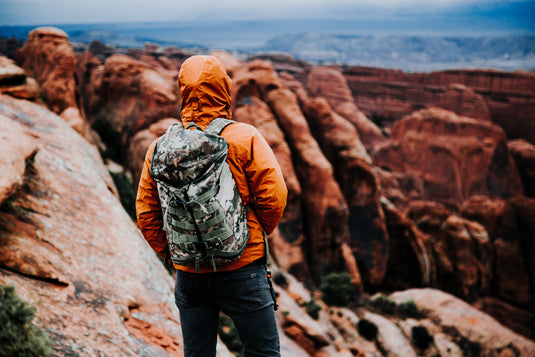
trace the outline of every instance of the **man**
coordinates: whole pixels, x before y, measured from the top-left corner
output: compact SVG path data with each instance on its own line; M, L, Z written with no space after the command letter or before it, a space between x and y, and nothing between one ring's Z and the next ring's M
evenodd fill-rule
M175 298L180 314L185 356L215 356L220 310L232 318L244 346L246 356L280 356L279 340L274 313L274 300L266 270L267 249L264 234L270 234L278 224L286 204L287 191L280 168L270 147L255 127L242 123L235 123L226 127L220 134L229 144L227 162L238 187L243 204L251 206L247 221L250 237L243 254L238 260L218 266L215 273L210 265L200 266L198 273L195 267L175 264L176 273ZM214 118L231 119L231 82L222 63L213 56L193 56L184 62L179 73L178 83L182 98L181 119L184 127L193 122L204 130ZM137 194L136 207L139 226L145 238L153 249L165 259L167 242L163 227L163 216L156 182L150 175L150 165L156 142L147 151Z

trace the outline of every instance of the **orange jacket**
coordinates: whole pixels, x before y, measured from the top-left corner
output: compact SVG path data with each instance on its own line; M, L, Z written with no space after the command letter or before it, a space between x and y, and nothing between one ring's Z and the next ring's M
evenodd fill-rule
M280 167L269 145L255 127L244 123L235 123L225 128L221 135L229 144L227 161L235 179L244 204L252 204L253 209L249 211L248 224L250 231L250 239L241 258L234 262L218 267L218 272L237 269L265 256L264 231L269 235L276 227L286 206L287 190ZM210 56L193 56L183 63L180 70L178 82L182 97L181 119L184 126L193 121L203 129L216 117L231 118L230 106L231 102L230 92L231 82L222 64L217 58ZM149 174L152 155L157 141L150 145L147 151L137 193L136 208L138 224L147 242L160 256L164 257L167 242L163 228L163 218L156 183ZM176 265L174 268L195 273L195 267ZM212 267L201 267L200 272L213 272Z

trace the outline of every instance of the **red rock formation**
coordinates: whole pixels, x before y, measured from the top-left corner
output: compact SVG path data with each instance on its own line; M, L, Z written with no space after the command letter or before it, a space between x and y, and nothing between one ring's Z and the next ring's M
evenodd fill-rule
M397 172L411 172L422 178L424 187L424 195L421 199L438 201L455 207L468 197L479 194L501 197L523 193L522 183L513 161L508 151L505 133L497 126L489 122L457 116L454 113L437 108L417 111L394 124L389 142L379 148L374 158L375 165Z
M493 245L484 227L479 223L467 220L455 215L450 215L444 222L434 238L434 243L435 254L440 255L440 259L436 259L437 263L437 279L444 290L454 292L465 300L474 301L477 296L487 294L490 290L490 285L494 275L493 268L494 264Z
M346 81L341 71L332 67L313 67L308 75L306 86L307 91L312 98L318 97L322 97L326 99L334 111L339 114L350 122L356 127L360 137L367 149L371 151L377 145L384 141L381 130L378 126L368 119L357 107L351 93Z
M258 59L248 64L247 70L236 72L233 81L233 100L236 106L247 105L252 102L251 97L257 97L267 103L278 123L292 152L294 166L301 187L303 211L303 230L306 240L302 243L309 268L313 278L318 280L326 271L343 268L344 260L339 245L348 239L347 216L347 205L333 174L333 168L324 155L311 133L305 117L302 112L294 93L287 89L269 63ZM290 215L290 222L302 214L297 205L291 205L286 210ZM298 230L286 229L291 236L284 238L287 242L301 242ZM291 272L303 279L311 279L307 271L299 271L295 269Z
M146 129L137 132L130 141L129 148L128 148L126 161L130 172L133 173L133 182L137 184L141 175L145 157L148 147L157 139L166 132L167 129L173 124L180 123L180 120L173 118L164 118L151 125Z
M532 255L535 251L533 241L534 235L532 230L535 226L535 201L519 197L512 200L505 200L483 196L474 196L464 202L461 212L464 217L480 222L487 230L495 248L495 279L494 286L496 296L506 301L510 301L518 306L526 307L531 306L532 311L535 297L532 290L535 285L534 265Z
M307 252L310 256L309 260L312 264L310 267L314 276L318 278L323 275L325 270L342 261L340 244L348 239L347 221L348 215L347 205L338 185L333 176L333 168L323 155L317 143L312 136L305 118L299 108L295 95L289 89L277 89L269 92L267 97L268 103L273 110L295 156L295 167L302 186L305 220L305 233L307 237Z
M175 356L182 356L178 313L172 297L172 279L149 248L135 225L125 213L113 191L113 183L95 147L90 145L61 121L59 117L37 105L0 95L0 144L15 151L7 151L11 159L7 162L0 160L3 179L5 171L17 174L6 184L16 190L1 198L0 219L0 283L14 284L19 295L36 306L37 310L35 323L50 335L55 355L99 355L120 356L144 354L159 355L166 351ZM138 320L143 326L133 326L132 319ZM5 192L5 184L2 180L0 192Z
M284 138L284 134L278 125L277 120L266 103L255 97L248 97L242 99L233 112L233 118L238 121L248 123L258 128L272 148L282 170L288 190L287 208L279 226L280 231L272 236L272 251L279 266L299 276L308 276L309 272L304 257L303 245L305 244L303 230L302 192L300 183L295 172L290 149Z
M489 109L482 95L476 93L473 89L462 84L450 84L445 87L445 92L439 94L436 102L431 105L455 112L457 115L473 118L487 120L491 120L491 117Z
M348 121L334 112L325 99L318 97L307 102L305 112L311 127L312 132L317 139L323 151L333 166L335 177L343 193L349 208L348 226L350 235L349 245L357 258L358 265L363 271L363 276L365 283L375 286L380 285L385 275L389 256L390 244L384 215L380 202L378 182L372 169L371 160L364 147L354 126ZM356 266L348 270L358 270Z
M432 202L411 202L406 211L409 218L417 224L418 228L429 236L425 241L427 250L433 255L435 275L432 286L451 292L479 306L502 322L516 331L532 338L535 334L535 327L527 316L533 315L532 302L535 297L532 292L534 267L531 257L535 252L533 243L535 227L535 203L519 196L509 200L493 199L483 196L474 196L467 200L461 208L462 219L442 205Z
M227 52L223 51L215 51L211 53L211 55L217 57L224 65L228 74L231 78L234 77L237 72L242 70L245 64L240 60Z
M508 142L508 147L516 164L521 177L524 188L524 194L529 197L535 197L535 146L522 139L519 139Z
M486 296L479 299L475 302L472 305L481 311L488 314L505 326L522 335L532 340L535 340L535 312L519 308L514 305L495 297Z
M33 101L37 101L39 96L39 87L36 81L32 77L27 77L24 69L16 65L14 61L0 55L0 93L9 95L17 98L30 100Z
M76 58L68 37L66 33L56 28L48 27L42 27L31 31L24 46L16 52L15 56L28 75L36 79L39 86L39 94L48 107L63 118L81 135L92 144L96 144L99 140L93 134L80 106L80 97L76 74Z
M535 343L528 339L515 333L509 329L497 324L496 320L453 296L438 290L430 289L413 289L395 293L389 296L398 304L414 301L420 309L430 309L429 320L434 321L442 326L442 331L450 331L450 337L463 348L462 355L473 355L475 350L478 355L528 356L532 355L535 350ZM435 339L435 343L440 342Z
M98 87L102 79L102 73L104 68L101 61L91 52L84 52L76 57L77 62L76 73L79 83L79 87L81 107L85 109L95 107L98 98Z
M503 72L491 70L455 70L431 73L418 73L410 74L399 71L360 67L352 67L343 71L358 107L368 116L375 117L387 126L403 116L415 110L435 106L454 111L457 115L486 119L490 118L493 122L503 127L509 138L523 138L535 144L535 123L532 119L532 114L535 110L535 74L527 72ZM474 105L469 105L459 102L460 98ZM452 93L451 84L456 88Z
M347 270L357 284L363 280L385 290L422 286L438 287L464 297L525 336L533 336L535 270L535 203L523 195L521 182L530 182L530 148L523 142L506 142L504 131L485 120L501 112L509 125L530 112L533 84L530 74L483 71L451 71L432 74L407 74L397 71L362 69L346 72L347 83L336 68L315 68L283 56L266 56L274 65L260 59L245 63L225 53L217 52L233 79L233 110L235 119L253 124L264 134L281 163L290 192L288 208L279 228L269 238L275 262L305 280L319 280L325 272ZM56 354L65 355L84 350L89 355L164 354L181 355L180 336L172 294L172 283L119 205L114 185L94 148L83 141L42 107L0 95L0 140L7 149L0 166L0 283L14 282L22 295L37 302L37 323L53 332ZM405 319L372 314L365 309L337 311L352 322L344 323L331 314L317 295L292 283L286 288L276 287L281 308L277 314L284 351L294 356L314 356L416 353L408 338L415 323L427 326L435 339L427 354L461 355L466 345L480 344L483 353L526 356L532 345L490 320L459 305L457 300L426 289L414 295L419 307L430 308L429 319ZM175 82L179 63L187 56L183 51L152 46L127 52L132 56L103 54L100 60L88 52L78 55L75 79L80 95L73 98L84 105L65 104L60 115L79 131L84 109L118 159L136 176L147 146L178 118L178 94ZM401 114L433 105L447 108L465 117L435 108L414 113L393 125L390 141L382 144L372 163L361 142L362 131L346 120L360 109L373 120L398 119ZM45 63L67 47L64 35L49 28L38 41L28 41L28 49L46 48L45 60L22 58L33 71L39 66L49 74L38 83L51 88L62 88L70 79L56 75L54 63ZM0 91L36 100L38 89L22 71L0 62ZM380 326L379 345L363 340L355 329L360 318L370 318ZM422 295L463 310L464 318L454 319ZM305 306L314 298L323 309L316 321L307 314ZM308 78L314 91L312 100L304 88ZM2 74L17 85L5 90ZM101 332L118 336L111 345ZM477 335L481 321L492 327ZM374 238L362 244L360 235ZM361 256L371 257L367 267ZM347 86L354 90L355 105Z
M177 86L173 78L168 77L157 72L142 62L124 55L113 55L107 59L104 65L97 66L95 60L86 55L78 70L82 77L90 79L82 90L87 96L84 100L85 109L88 119L109 149L115 152L114 160L121 161L120 156L124 156L125 150L129 145L129 141L134 134L162 118L178 116L179 99Z
M30 32L23 48L18 51L15 55L17 61L25 70L28 75L36 79L40 87L41 95L51 110L58 114L70 107L78 108L77 98L78 98L75 74L76 64L76 58L67 34L60 29L49 27L41 27Z
M18 123L12 121L3 114L1 115L1 135L4 159L0 160L0 170L2 174L0 177L0 205L12 196L21 188L23 182L26 165L26 159L31 158L37 149L36 143L24 133L24 127ZM3 95L0 98L5 98Z
M436 282L436 265L429 237L420 231L412 221L393 205L389 202L383 199L382 206L384 212L390 240L389 249L389 259L385 278L383 284L383 288L399 290L410 287L431 286L435 286Z

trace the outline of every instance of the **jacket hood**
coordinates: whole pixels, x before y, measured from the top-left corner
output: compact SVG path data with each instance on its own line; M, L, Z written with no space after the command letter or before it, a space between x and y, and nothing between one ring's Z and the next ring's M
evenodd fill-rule
M181 103L181 117L184 124L193 121L199 125L204 129L212 119L219 117L231 119L231 80L227 73L225 68L221 61L215 57L197 55L189 58L182 64L178 78L178 84L182 98Z

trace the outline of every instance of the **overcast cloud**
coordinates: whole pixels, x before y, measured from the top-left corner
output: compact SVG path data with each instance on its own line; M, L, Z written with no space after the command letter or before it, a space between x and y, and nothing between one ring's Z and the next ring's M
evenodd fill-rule
M82 23L146 21L178 21L199 20L208 21L216 19L235 20L319 18L341 18L378 17L435 14L446 11L478 9L487 9L503 5L520 4L533 4L535 0L511 0L507 1L487 0L330 0L272 0L268 1L240 0L223 1L219 0L106 0L0 0L0 25L67 24Z

